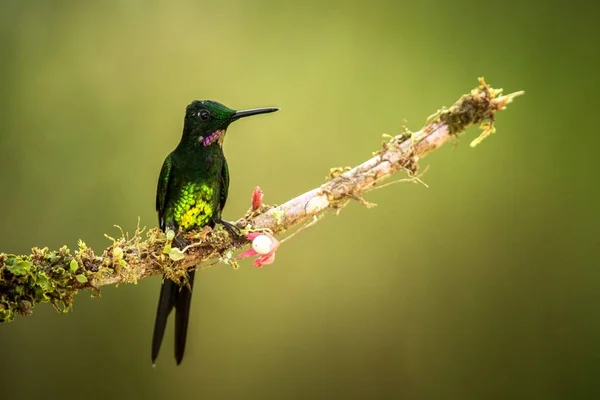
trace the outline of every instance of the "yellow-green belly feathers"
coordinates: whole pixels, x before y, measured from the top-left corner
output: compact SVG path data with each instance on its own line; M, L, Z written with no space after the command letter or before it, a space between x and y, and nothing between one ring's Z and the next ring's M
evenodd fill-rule
M189 183L183 186L181 193L174 206L174 212L173 216L178 226L184 230L188 230L197 227L205 226L212 218L214 211L215 204L214 189L205 184Z

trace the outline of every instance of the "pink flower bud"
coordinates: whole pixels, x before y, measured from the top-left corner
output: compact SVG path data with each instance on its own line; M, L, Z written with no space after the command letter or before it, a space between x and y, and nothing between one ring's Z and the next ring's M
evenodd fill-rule
M256 186L252 194L251 201L251 206L253 211L255 211L259 209L262 204L263 193L259 186Z

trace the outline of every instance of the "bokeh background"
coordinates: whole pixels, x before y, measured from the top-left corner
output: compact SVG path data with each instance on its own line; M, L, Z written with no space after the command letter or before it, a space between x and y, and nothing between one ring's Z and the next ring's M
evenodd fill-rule
M382 133L398 133L404 120L416 131L429 115L477 85L476 77L483 76L494 86L528 93L497 118L498 133L473 150L467 145L478 132L473 128L457 146L446 146L424 160L428 186L399 184L367 195L378 207L370 210L353 203L338 216L331 215L280 247L275 265L256 270L247 259L237 272L224 265L203 271L197 278L187 353L182 366L174 366L171 326L155 369L150 364L150 342L160 278L103 290L101 299L79 294L72 312L61 316L48 305L37 306L33 316L0 326L0 397L4 399L330 399L361 398L438 399L591 399L600 397L600 317L598 139L598 6L556 2L494 2L302 1L110 1L96 2L2 0L0 8L0 252L25 253L33 246L74 246L80 237L98 251L109 244L102 234L115 234L114 223L132 231L139 216L143 225L155 226L155 183L163 159L179 140L185 106L193 99L216 99L235 108L280 106L281 112L238 122L230 128L225 146L233 179L225 218L234 219L246 211L253 186L263 187L266 202L280 203L323 182L330 167L358 164L380 146Z

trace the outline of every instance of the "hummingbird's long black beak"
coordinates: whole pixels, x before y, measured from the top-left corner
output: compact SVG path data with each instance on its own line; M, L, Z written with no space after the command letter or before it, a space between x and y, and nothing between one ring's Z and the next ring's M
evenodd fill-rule
M279 108L274 107L271 107L267 108L259 108L243 110L236 111L232 118L234 120L236 120L245 117L261 114L267 113L271 113L279 110Z

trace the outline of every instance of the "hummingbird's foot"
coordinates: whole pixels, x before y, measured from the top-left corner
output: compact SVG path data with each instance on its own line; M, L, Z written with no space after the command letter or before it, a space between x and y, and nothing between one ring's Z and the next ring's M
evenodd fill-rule
M243 236L241 233L240 229L234 224L230 222L226 221L222 219L218 219L214 222L221 224L227 232L231 235L234 241L239 241Z
M185 247L189 245L189 241L184 238L178 235L173 240L174 245L180 249L184 249Z
M184 249L188 244L189 246L189 241L184 238L181 232L177 233L179 231L178 230L173 223L166 225L165 233L170 230L174 232L175 234L174 239L173 237L172 242L177 248L181 249Z

